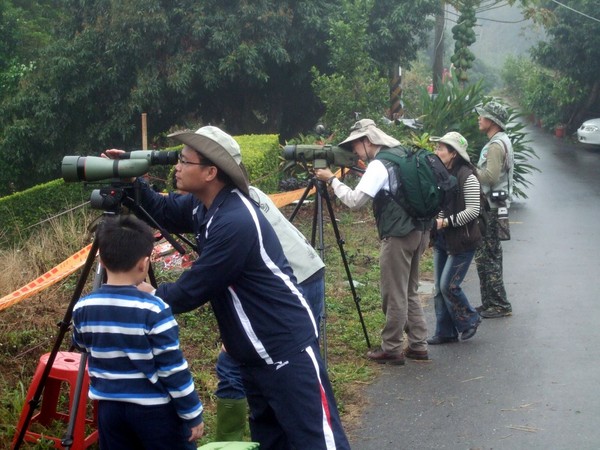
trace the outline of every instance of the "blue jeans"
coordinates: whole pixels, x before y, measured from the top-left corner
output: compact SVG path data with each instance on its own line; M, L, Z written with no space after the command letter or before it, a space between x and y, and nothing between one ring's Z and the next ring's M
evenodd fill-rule
M304 296L310 307L317 325L317 329L320 329L320 325L324 312L325 283L324 268L314 274L306 280L299 284Z
M237 400L246 398L246 394L244 389L239 365L237 361L230 356L227 352L221 351L216 364L216 370L218 381L217 390L216 388L215 394L218 398L231 399Z
M436 316L436 330L435 335L446 338L458 337L458 334L477 325L480 319L479 314L470 304L460 285L464 279L474 255L474 250L452 255L448 254L441 246L435 245L434 251L435 294L434 301Z
M216 365L216 369L218 380L217 388L215 394L218 398L233 399L242 399L246 397L242 381L240 369L238 362L231 357L228 353L222 351L219 355ZM320 329L320 323L324 310L325 281L324 277L325 273L323 268L299 285L300 288L311 309L317 325L317 329Z

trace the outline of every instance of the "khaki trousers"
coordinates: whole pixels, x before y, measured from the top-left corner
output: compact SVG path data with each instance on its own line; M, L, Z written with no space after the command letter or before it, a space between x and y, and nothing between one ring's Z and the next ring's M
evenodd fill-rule
M427 350L426 340L428 335L427 326L422 306L418 294L419 272L419 264L421 256L427 247L429 240L429 232L414 230L404 237L389 237L381 240L380 263L380 286L382 298L382 308L386 318L386 322L381 334L382 340L382 349L389 353L400 353L403 349L403 332L406 326L409 346L414 350Z

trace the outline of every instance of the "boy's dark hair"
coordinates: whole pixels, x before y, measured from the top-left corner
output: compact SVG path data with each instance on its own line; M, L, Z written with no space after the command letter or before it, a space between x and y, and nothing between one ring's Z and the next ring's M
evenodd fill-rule
M126 272L132 269L140 259L151 255L155 241L152 229L145 223L133 216L127 215L105 218L98 227L96 234L98 241L100 257L105 268L112 272Z

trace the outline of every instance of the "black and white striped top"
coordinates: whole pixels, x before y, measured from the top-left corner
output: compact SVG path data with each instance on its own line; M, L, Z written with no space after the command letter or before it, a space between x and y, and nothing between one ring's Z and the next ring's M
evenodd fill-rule
M463 188L463 192L465 203L465 209L449 217L450 224L454 227L460 227L474 220L479 216L480 210L480 185L479 181L475 175L471 174L466 178ZM443 212L441 212L438 217L440 218L444 218Z

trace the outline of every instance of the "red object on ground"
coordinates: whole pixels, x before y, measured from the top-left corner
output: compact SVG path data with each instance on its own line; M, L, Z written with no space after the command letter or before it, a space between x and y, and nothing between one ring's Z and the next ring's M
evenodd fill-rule
M62 438L39 434L29 430L32 424L38 423L44 426L48 426L55 420L62 421L68 424L71 410L72 411L81 354L74 352L58 352L45 383L42 398L40 412L32 416L24 436L23 442L36 442L41 439L54 441L54 448L64 449L61 443ZM77 415L73 432L73 442L70 450L83 450L97 442L98 438L96 402L93 402L93 417L87 419L89 376L86 369L83 380L81 394L78 400ZM30 402L34 396L48 362L50 352L41 356L31 384L27 393L24 405L12 444L14 446L27 417L30 407ZM67 383L69 388L68 396L69 406L67 413L57 411L59 405L62 383ZM86 425L94 429L89 435L85 436Z

